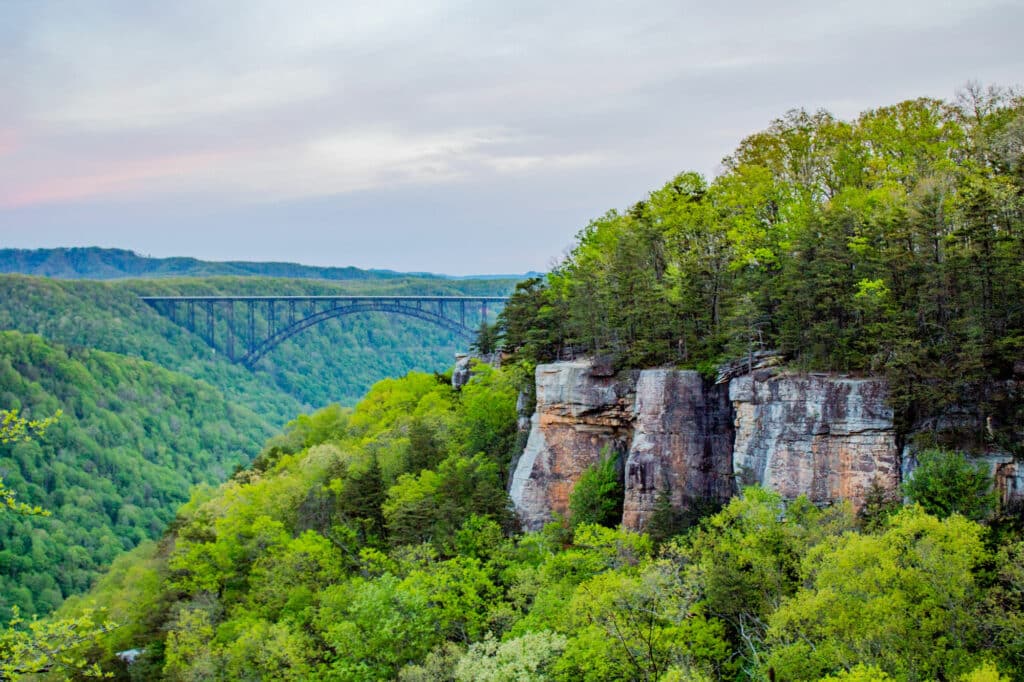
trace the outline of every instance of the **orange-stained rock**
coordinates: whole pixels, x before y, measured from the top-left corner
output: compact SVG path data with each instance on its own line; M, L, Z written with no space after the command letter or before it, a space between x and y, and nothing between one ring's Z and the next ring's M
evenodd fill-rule
M741 484L756 483L777 491L787 499L803 494L818 505L847 499L858 509L873 481L894 490L900 482L900 459L891 409L887 404L887 385L881 378L855 379L824 375L755 373L731 380L728 391L733 405L735 432L733 468Z
M635 374L618 378L611 376L595 376L588 360L537 366L536 372L537 402L526 447L516 466L510 488L510 494L524 530L536 530L552 519L552 513L567 514L570 493L584 470L598 461L603 450L620 457L626 451L631 433L633 395Z
M817 505L847 500L860 509L874 481L893 491L915 466L911 450L901 458L885 380L878 378L853 378L824 374L803 374L761 370L732 379L727 386L708 385L695 371L657 369L610 376L610 372L585 360L537 366L536 376L536 410L529 422L529 439L514 471L509 491L524 529L537 530L556 513L567 514L570 493L584 471L607 452L621 459L625 484L623 525L636 531L646 526L660 490L668 489L674 506L684 508L696 500L726 500L743 484L761 484L790 500L804 494ZM1004 502L1024 499L1024 468L1009 455L994 453L986 457Z

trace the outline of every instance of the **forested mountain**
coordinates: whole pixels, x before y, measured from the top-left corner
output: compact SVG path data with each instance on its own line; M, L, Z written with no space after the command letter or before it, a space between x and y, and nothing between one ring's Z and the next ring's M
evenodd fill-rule
M33 335L0 331L0 404L29 416L42 417L63 411L44 438L0 445L0 479L21 498L52 512L48 518L0 514L0 620L6 621L15 604L25 613L45 613L59 605L66 596L87 589L101 568L143 540L159 538L194 484L222 482L236 467L247 465L271 430L266 422L248 409L229 402L213 387L146 361L89 349L68 349Z
M971 86L954 103L922 98L868 111L852 121L839 120L827 112L792 111L747 139L724 162L724 173L710 181L695 173L682 173L624 211L611 210L582 230L574 250L549 276L522 283L504 318L505 345L526 359L549 359L570 350L608 356L620 366L678 365L713 372L718 362L764 350L778 351L793 366L814 370L886 373L903 427L965 416L965 440L995 439L1002 448L1019 448L1024 437L1021 404L999 383L1024 373L1024 99L1009 92Z
M417 321L377 314L331 320L286 343L261 362L256 373L227 361L198 338L140 301L139 294L252 294L307 295L349 293L409 294L504 293L509 282L446 281L403 278L380 283L354 282L342 286L309 280L246 278L131 280L114 283L57 280L16 275L0 276L0 328L41 335L28 337L10 332L0 350L0 363L14 364L3 386L0 409L30 408L28 414L47 415L75 396L88 396L88 408L67 409L45 442L5 447L1 476L24 499L56 512L34 532L36 520L6 519L0 529L3 584L0 619L16 604L26 613L46 613L68 595L86 589L100 567L144 538L158 537L194 482L221 482L236 465L247 464L271 431L304 410L336 402L350 404L378 379L415 369L444 370L465 344L445 330ZM168 408L160 397L174 389L186 403ZM199 414L187 401L197 398L211 409Z
M1016 509L998 508L989 489L990 474L955 452L929 451L901 491L910 504L878 487L856 515L845 502L824 509L756 487L745 488L721 509L694 510L684 519L662 495L643 534L610 527L622 505L621 472L607 459L581 473L569 498L569 514L535 533L518 533L505 489L516 448L516 399L535 362L582 352L603 356L614 366L688 365L712 375L719 361L771 350L794 368L889 375L897 413L905 423L968 424L964 442L1019 453L1022 416L1009 388L1022 382L1024 335L1024 101L1003 91L971 89L955 104L919 99L867 112L852 122L795 110L744 142L713 181L685 172L626 211L611 211L581 231L576 248L552 274L521 283L495 330L516 359L496 370L481 366L460 392L441 375L415 373L377 383L352 411L334 407L296 418L252 463L217 489L199 488L162 537L120 558L89 594L69 600L57 615L87 641L74 651L121 680L394 680L412 681L605 680L987 681L1024 680L1024 520ZM212 291L258 284L216 280L168 283L166 291ZM34 640L0 634L0 651L44 651ZM97 605L117 624L91 630ZM47 323L68 333L74 326L51 314ZM134 649L139 655L130 665L116 653ZM102 291L138 292L141 282Z
M340 280L385 279L405 277L402 273L385 270L365 270L353 267L317 267L288 263L231 261L227 262L212 262L186 257L158 258L143 256L129 250L94 247L74 247L45 249L0 249L0 273L13 273L72 279L93 279L102 280L143 277L251 276Z

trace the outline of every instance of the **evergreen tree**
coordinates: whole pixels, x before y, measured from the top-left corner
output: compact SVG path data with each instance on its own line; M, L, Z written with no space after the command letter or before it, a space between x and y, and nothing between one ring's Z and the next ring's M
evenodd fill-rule
M663 487L657 494L652 512L645 529L656 546L660 545L677 534L684 530L681 514L672 504L671 493L667 487Z
M606 451L602 455L599 461L585 470L574 487L569 500L570 520L573 527L585 524L594 524L610 527L618 525L622 520L623 497L624 491L617 464L617 456Z

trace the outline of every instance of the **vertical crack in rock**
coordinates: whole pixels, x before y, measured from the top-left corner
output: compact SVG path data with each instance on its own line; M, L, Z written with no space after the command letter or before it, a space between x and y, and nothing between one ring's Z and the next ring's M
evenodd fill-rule
M687 508L698 500L726 501L733 494L732 467L733 430L731 410L726 386L708 386L698 372L664 369L642 370L637 381L633 437L627 458L623 523L627 528L638 530L646 526L661 490L668 490L672 504L677 508Z

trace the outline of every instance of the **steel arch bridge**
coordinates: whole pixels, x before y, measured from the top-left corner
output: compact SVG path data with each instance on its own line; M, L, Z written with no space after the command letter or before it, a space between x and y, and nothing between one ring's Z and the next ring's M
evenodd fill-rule
M481 322L490 320L508 299L494 296L142 296L142 300L175 323L200 336L211 347L226 354L230 360L252 369L261 358L289 338L326 320L353 314L376 312L402 315L426 321L446 329L469 341L474 338Z

